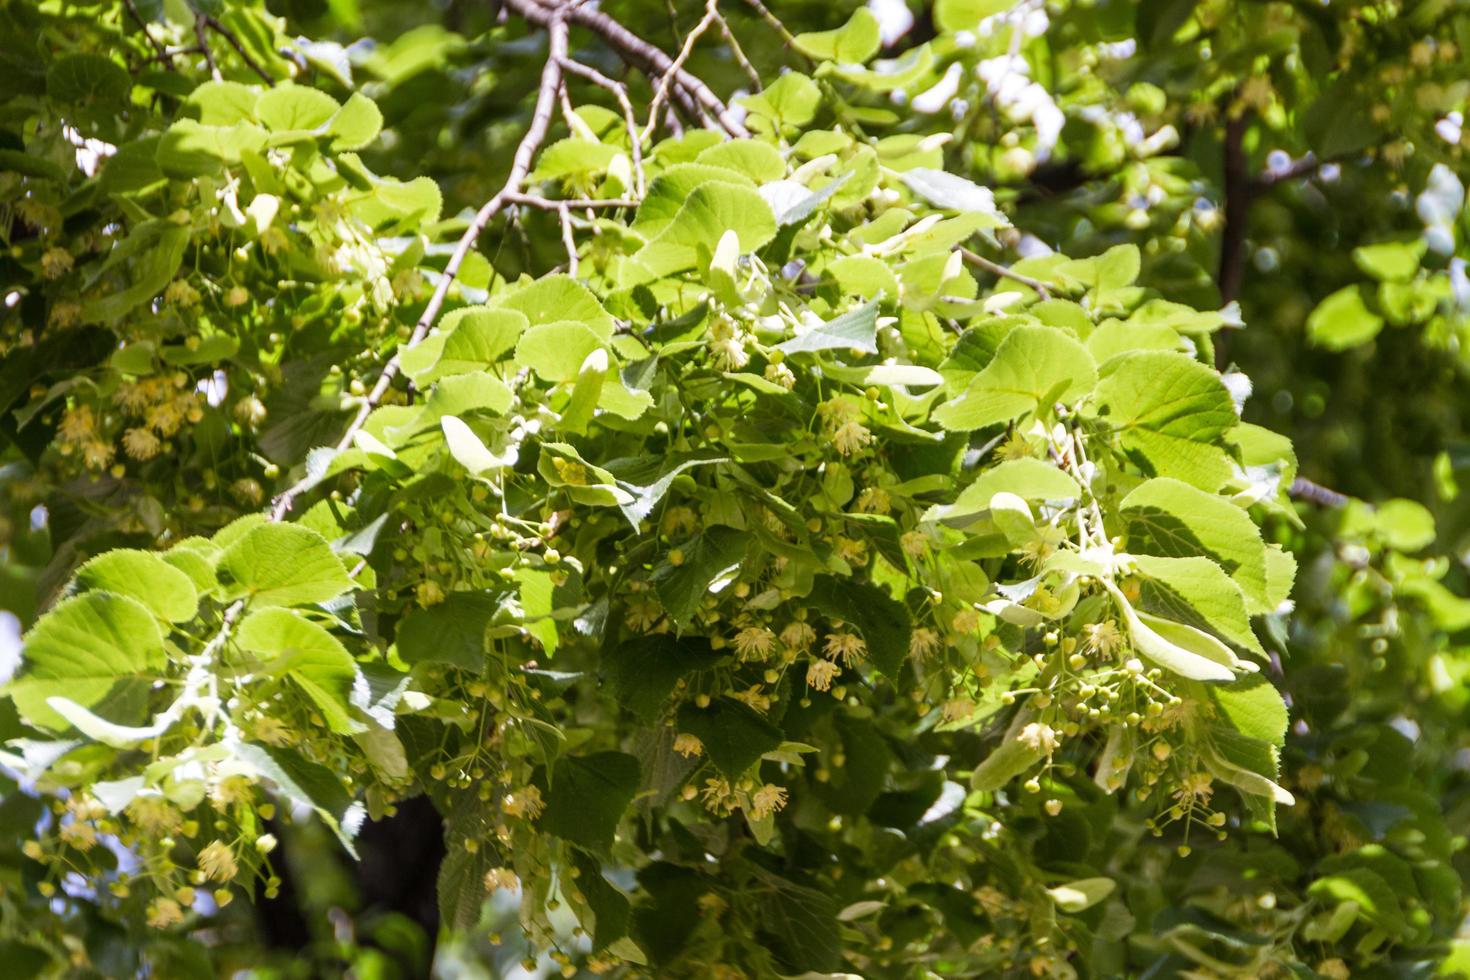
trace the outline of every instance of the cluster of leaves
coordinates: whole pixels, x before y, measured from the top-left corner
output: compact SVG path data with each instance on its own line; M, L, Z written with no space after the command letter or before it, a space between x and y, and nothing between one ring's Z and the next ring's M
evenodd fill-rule
M1457 748L1467 674L1452 638L1470 622L1422 506L1349 504L1306 526L1288 496L1299 466L1288 439L1242 418L1251 382L1225 365L1241 314L1204 268L1221 225L1175 147L1184 133L1256 114L1253 136L1332 159L1418 138L1359 118L1357 95L1382 73L1354 55L1400 43L1422 86L1452 78L1453 58L1413 54L1422 35L1461 30L1448 14L1321 16L1210 5L938 3L933 38L878 60L885 27L867 8L796 33L770 15L731 23L712 5L645 82L607 77L604 53L630 54L591 14L522 2L481 43L430 25L372 51L301 39L291 23L251 4L160 11L123 4L6 6L1 24L19 81L3 105L6 308L0 366L8 589L29 629L5 706L6 826L17 829L0 923L17 954L95 969L210 970L183 937L240 914L236 891L275 896L279 839L312 813L351 853L360 826L426 794L444 819L443 921L468 939L498 910L559 969L699 976L1124 973L1165 969L1342 971L1439 959L1462 910L1452 839L1434 791L1415 786L1414 719L1445 721L1430 761ZM1306 322L1312 340L1334 350L1370 342L1386 320L1451 349L1459 337L1457 266L1418 267L1453 250L1463 202L1447 156L1419 200L1426 237L1360 247L1352 259L1376 283L1333 292ZM416 97L436 85L460 85L465 118L482 119L508 98L528 113L468 150L442 135L462 123ZM1049 174L1096 184L1048 203L1026 197ZM1402 63L1396 84L1430 114L1451 111L1458 88L1413 96ZM452 82L457 67L484 63L505 82ZM491 255L471 248L489 220L503 242ZM478 208L481 214L444 219L444 193ZM1313 560L1291 613L1296 550ZM1005 267L986 257L1008 245L1029 256ZM151 937L121 953L118 928ZM1168 55L1134 61L1125 41Z

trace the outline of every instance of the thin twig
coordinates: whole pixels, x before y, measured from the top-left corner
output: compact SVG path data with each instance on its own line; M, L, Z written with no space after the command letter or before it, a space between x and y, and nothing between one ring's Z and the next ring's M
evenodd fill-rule
M235 33L210 14L201 14L204 23L227 41L247 66L264 80L268 85L274 85L276 80L260 66L246 50Z
M810 64L810 58L796 47L794 35L788 30L782 21L778 18L759 0L745 0L764 22L781 37L784 45L793 52L798 54Z
M727 45L738 65L750 81L754 92L759 92L763 89L762 81L758 72L750 62L727 19L712 5L711 9Z
M1324 507L1335 508L1347 505L1352 499L1346 495L1302 477L1296 477L1289 489L1289 494L1292 498L1306 501Z
M579 260L572 226L570 213L567 206L564 202L557 209L561 230L562 239L568 258L568 275L575 278L579 270Z
M585 5L578 5L564 12L567 19L596 33L623 57L653 77L662 78L673 65L672 59L662 50L646 41L606 14ZM733 115L718 96L701 79L689 72L681 69L675 73L676 88L672 94L678 99L681 89L707 110L728 134L745 138L749 133L740 120ZM532 0L505 0L508 6L532 23L543 27L560 12L558 8Z
M613 93L623 111L624 121L630 144L636 185L635 192L640 199L645 195L646 185L643 164L641 142L638 137L636 117L624 83L611 79L594 68L569 58L561 60L563 69L574 73Z
M552 199L541 196L514 192L503 192L504 203L533 207L543 210L558 210L564 207L579 209L612 209L637 207L639 202L632 199L568 199L564 200Z
M158 59L162 62L168 70L176 70L171 57L165 45L153 36L141 14L137 8L134 0L124 0L124 8L132 20L137 24L147 41L154 50Z
M213 81L220 81L222 77L208 42L206 32L206 23L203 14L196 14L194 25L194 30L198 45L209 69Z
M648 140L656 129L660 108L667 97L672 86L682 70L685 63L692 54L695 46L700 38L713 24L717 15L714 9L715 0L708 0L706 14L686 37L684 43L669 69L666 70L649 108L648 121L641 135L640 140Z
M1283 168L1268 170L1257 175L1252 182L1256 188L1263 189L1285 182L1310 175L1319 170L1327 162L1321 160L1309 150L1305 155L1291 162Z
M339 452L352 445L356 434L387 392L400 369L400 352L419 344L436 320L460 267L493 217L516 195L529 172L536 153L546 138L555 109L562 76L561 64L567 53L567 27L563 16L559 13L548 20L549 52L542 74L530 124L515 153L511 170L502 188L480 208L460 238L426 306L407 341L385 365L376 383L362 401L355 416L335 446ZM277 497L271 509L271 519L279 521L289 512L295 498L315 483L308 475Z
M568 129L575 135L580 135L587 125L577 117L569 96L566 85L559 85L558 98L561 112Z
M999 277L1006 278L1026 286L1037 292L1045 300L1051 298L1050 287L1045 283L1032 277L1016 272L1009 268L984 257L968 249L960 248L960 253L964 261L975 267Z

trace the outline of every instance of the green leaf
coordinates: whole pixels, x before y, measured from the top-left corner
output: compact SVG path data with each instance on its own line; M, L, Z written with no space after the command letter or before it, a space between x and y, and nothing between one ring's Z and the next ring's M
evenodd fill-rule
M599 853L605 853L612 847L617 826L638 788L640 777L640 767L637 758L621 752L605 751L582 756L564 756L555 763L549 783L545 810L539 821L540 828L547 833Z
M1227 641L1264 657L1264 651L1251 629L1244 597L1240 589L1213 560L1203 557L1166 557L1135 555L1132 560L1136 572L1147 579L1142 596L1144 604L1150 611L1180 622L1205 627Z
M1365 293L1361 286L1353 285L1338 290L1322 301L1309 316L1306 323L1308 335L1313 344L1331 350L1340 351L1363 344L1373 339L1384 326L1384 319L1369 309L1365 301Z
M503 598L495 593L456 591L450 593L442 602L427 608L414 610L403 618L397 629L396 642L399 655L406 663L438 662L454 665L477 674L484 670L488 628L504 606Z
M141 244L142 254L129 264L128 286L122 290L87 302L83 308L83 318L90 322L111 323L141 304L153 298L167 286L181 265L190 240L189 228L172 226L158 229Z
M1204 556L1217 562L1239 584L1252 614L1274 611L1276 604L1270 603L1267 586L1266 549L1259 530L1246 511L1226 498L1200 490L1181 481L1159 477L1142 484L1125 497L1119 508L1126 523L1126 547L1130 552L1168 557Z
M186 103L198 111L198 121L205 126L230 126L240 122L256 121L255 108L262 89L231 81L209 80L196 87L187 98Z
M781 730L764 716L742 702L730 697L721 697L714 700L704 709L687 702L679 711L677 724L680 731L691 733L700 739L710 759L730 781L737 779L766 753L778 748L785 739Z
M877 299L880 295L891 299L898 295L899 288L898 281L887 264L880 259L870 256L855 255L840 257L827 266L827 272L834 277L845 292L866 299Z
M357 671L355 662L342 643L321 626L288 609L266 608L249 613L240 623L235 638L241 648L259 655L278 659L262 668L273 673L288 673L318 707L331 730L340 734L353 734L363 727L351 719L350 698Z
M912 622L907 608L878 586L854 581L850 579L824 575L815 578L808 603L834 619L839 619L856 627L863 637L873 664L891 678L896 679L908 654Z
M795 48L813 59L855 64L864 63L879 51L881 40L878 18L865 7L859 7L843 27L832 30L797 34L792 43Z
M586 855L579 852L573 855L574 866L578 872L576 883L594 917L594 923L588 931L592 933L592 952L596 954L627 935L631 919L631 904L625 894L606 879L598 862ZM582 922L585 930L589 923Z
M446 853L440 863L436 884L436 895L440 917L445 926L460 931L471 930L480 922L487 896L486 875L491 869L501 866L501 859L494 848L482 847L472 851L463 845L463 841L446 847Z
M1179 349L1180 337L1172 327L1162 324L1137 324L1117 319L1108 319L1096 328L1087 338L1085 345L1098 364L1103 364L1115 356L1136 351L1151 350L1175 351Z
M515 362L518 367L528 367L544 380L554 382L568 381L577 377L583 363L592 352L602 349L605 341L597 332L580 322L562 321L531 326L521 338L516 348Z
M1288 709L1281 695L1267 678L1259 674L1242 677L1230 685L1213 685L1207 691L1220 716L1230 727L1244 736L1264 742L1279 748L1283 746L1288 725Z
M981 512L989 508L991 498L998 493L1010 493L1026 501L1047 501L1077 499L1081 493L1081 488L1073 477L1049 462L1032 458L1024 458L1005 461L985 471L959 495L953 505L940 509L944 518L953 518Z
M326 126L337 114L341 108L334 98L317 89L286 82L267 89L259 96L255 109L256 118L272 132L314 131Z
M228 126L204 126L190 119L180 119L163 132L157 145L156 164L166 176L184 180L220 174L225 165L236 165L242 162L242 154L260 151L265 146L266 132L251 123L243 122Z
M441 319L438 333L400 355L403 369L421 388L442 377L482 370L497 362L514 349L517 341L527 330L529 322L524 314L514 310L472 306L452 311Z
M655 507L668 491L677 477L691 468L730 461L726 457L687 459L665 472L651 484L640 485L620 480L619 485L631 494L631 499L619 505L624 515L635 528L649 517Z
M645 721L653 721L680 679L691 672L706 669L725 658L724 654L711 649L707 640L701 637L679 637L664 633L635 638L612 648L606 655L609 678L618 703Z
M413 231L438 221L443 205L442 194L434 180L426 176L405 182L380 178L376 180L371 193L357 197L351 203L351 209L356 216L374 229Z
M617 147L587 139L574 137L559 140L547 146L538 156L536 167L529 179L533 181L560 179L570 176L603 172L621 152Z
M777 224L771 208L757 191L737 185L719 182L705 182L692 191L667 227L632 258L631 262L645 279L657 278L698 266L701 252L713 255L725 231L734 231L739 240L739 254L750 254L768 243L776 236Z
M487 471L502 469L514 465L519 455L513 448L506 456L500 456L492 453L468 425L455 416L447 415L439 420L446 443L452 456L473 475L478 476Z
M531 326L567 321L576 321L590 329L603 341L611 340L616 324L593 293L586 286L566 275L553 274L492 297L489 305L495 308L517 311L525 316Z
M1272 612L1277 611L1290 598L1297 573L1297 562L1295 556L1278 545L1273 544L1268 547L1266 556L1267 578L1267 602Z
M1113 360L1111 369L1099 382L1095 393L1096 415L1113 426L1121 447L1147 475L1171 476L1213 493L1231 477L1232 465L1221 443L1224 433L1239 422L1232 399L1216 372L1183 354L1152 351L1124 355Z
M290 801L314 809L354 859L357 855L353 841L365 812L361 803L354 802L350 794L333 771L324 765L310 761L292 749L256 745L247 741L234 745L235 758L275 784L279 791Z
M1308 886L1307 895L1325 905L1334 906L1352 903L1356 906L1358 916L1397 939L1411 939L1415 930L1405 918L1402 906L1391 885L1376 873L1364 867L1354 867L1317 879Z
M327 602L353 587L340 560L325 539L315 532L296 525L270 523L253 528L226 549L219 560L219 570L234 584L236 593L246 596L253 606L291 606Z
M816 83L809 77L799 72L791 71L784 73L774 82L759 93L739 98L736 102L745 107L753 117L753 128L759 131L777 131L789 127L801 127L812 121L821 102L821 93Z
M730 170L750 178L759 184L780 180L787 172L786 162L776 148L768 143L752 139L736 139L717 144L701 152L695 161L699 164Z
M63 56L51 63L46 73L46 92L51 99L66 103L125 103L132 89L132 79L125 68L104 55L88 53L75 53Z
M641 201L632 226L633 230L651 240L667 228L672 222L685 202L695 189L706 183L717 182L748 188L754 188L754 181L727 167L696 163L679 163L658 174L649 184L645 197Z
M934 9L935 22L942 30L950 33L975 30L981 21L998 13L1005 12L1015 6L1018 0L937 0Z
M1200 681L1233 681L1242 664L1229 648L1216 638L1192 627L1136 611L1119 590L1108 579L1099 579L1113 597L1115 605L1127 624L1133 647L1141 656L1185 678Z
M941 406L933 413L936 421L949 431L968 431L1011 420L1039 408L1049 409L1052 402L1071 402L1087 394L1097 383L1096 369L1090 355L1074 338L1054 328L1025 326L1010 331L1001 342L989 364L975 376L964 393Z
M518 596L520 605L519 625L541 645L544 654L548 659L555 655L559 640L557 624L551 617L554 607L554 589L551 573L538 568L523 567L515 571L515 577L519 584Z
M86 563L77 571L76 586L79 590L109 592L134 598L164 620L177 623L192 620L197 612L198 593L190 577L156 554L132 549L118 549L98 555Z
M63 601L41 618L23 639L22 674L5 688L23 717L33 724L54 729L64 729L67 723L45 703L50 696L64 696L84 707L91 707L103 699L118 680L161 669L166 662L162 636L153 612L131 597L94 590Z
M388 429L389 434L395 438L408 435L434 425L447 416L463 416L476 411L486 411L498 415L504 414L514 402L514 396L507 385L494 375L483 371L472 371L467 373L440 378L435 384L422 412L404 427Z
M751 864L758 890L762 935L769 936L773 952L783 966L781 975L830 976L829 971L839 969L843 962L842 934L837 920L838 906L836 900L821 889L806 886Z
M1030 769L1043 758L1044 753L1038 748L1034 748L1019 737L1025 726L1038 720L1037 712L1028 706L1017 712L998 746L973 770L970 785L972 790L980 792L993 792L1002 788L1016 777Z
M1374 527L1378 534L1389 547L1407 554L1417 552L1429 546L1435 541L1436 533L1434 517L1427 508L1415 501L1400 498L1387 501L1377 506L1374 516Z
M1080 913L1106 899L1116 890L1116 882L1110 878L1096 877L1076 880L1047 889L1048 894L1062 911L1071 914Z
M750 539L748 534L723 525L717 525L708 528L687 545L670 552L654 570L652 576L655 588L661 603L680 630L688 628L696 611L714 586L727 584L744 559Z
M792 339L781 343L777 348L786 353L808 352L831 349L856 350L871 354L877 354L876 334L877 302L870 302L810 329Z
M1390 242L1361 246L1353 250L1352 257L1358 268L1379 281L1392 282L1406 282L1413 278L1419 269L1421 261L1427 249L1427 241L1423 237L1401 242Z
M360 150L374 141L382 129L383 119L381 112L372 100L358 92L354 92L327 124L327 133L333 137L331 146L335 150Z

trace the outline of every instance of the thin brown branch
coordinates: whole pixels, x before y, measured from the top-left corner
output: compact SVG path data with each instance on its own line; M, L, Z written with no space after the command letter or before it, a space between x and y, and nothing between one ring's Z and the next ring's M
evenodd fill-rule
M790 50L811 64L810 58L796 47L794 35L786 27L783 22L770 11L761 0L746 0L747 3L768 26L779 35L784 45Z
M1264 171L1254 177L1252 184L1255 189L1263 190L1280 183L1286 182L1313 175L1330 161L1319 160L1310 150L1303 156L1289 163L1286 167Z
M507 191L504 195L504 203L533 207L542 210L558 210L564 207L578 209L612 209L637 207L639 202L633 199L567 199L563 200L547 198L542 196Z
M139 28L150 46L154 49L157 59L162 62L167 70L175 70L172 57L163 42L154 37L133 0L124 0L124 9Z
M220 81L222 77L207 39L205 17L201 14L195 14L194 29L199 48L204 57L213 81Z
M217 18L207 14L199 14L203 21L209 28L226 40L235 51L248 68L258 75L269 85L274 85L276 80L260 66L245 49L242 43L233 31L221 23Z
M666 70L650 104L647 124L642 133L640 140L647 140L656 129L660 108L669 94L671 87L682 71L684 66L702 35L712 26L715 20L714 0L709 0L707 12L685 39L684 43L669 69Z
M959 251L965 262L975 267L998 277L1009 279L1034 290L1044 299L1051 299L1050 287L1045 283L1032 277L1018 273L1007 267L984 257L968 249L960 248Z
M573 23L593 31L623 57L653 78L660 79L673 68L673 60L662 50L646 41L606 14L585 5L579 5L565 11L565 16ZM724 130L733 136L744 137L749 135L742 123L733 115L718 96L698 77L681 68L674 73L675 86L670 95L679 99L681 90L712 115ZM543 26L560 13L559 8L533 0L506 0L507 6L537 26Z
M1252 189L1244 143L1244 137L1248 122L1245 113L1227 118L1225 125L1223 170L1224 224L1217 284L1223 302L1228 303L1238 298L1243 279Z
M727 19L712 6L716 21L725 40L727 46L738 65L751 83L752 91L757 92L762 90L763 84L758 72L748 58Z
M635 193L640 198L645 194L646 184L642 155L641 141L638 137L637 121L625 84L610 78L593 68L575 60L568 58L561 61L563 69L578 75L611 92L617 100L623 112L625 128L630 142L635 181Z
M517 195L549 130L562 80L562 62L567 56L567 27L563 16L559 13L548 20L549 53L542 73L530 124L515 153L511 170L502 188L480 208L460 238L408 340L385 365L373 387L363 399L354 418L334 447L340 452L352 445L356 434L389 390L400 369L400 352L420 343L436 320L461 266L492 218ZM270 511L271 520L280 521L289 512L296 497L314 484L308 475L276 498Z
M1294 499L1303 500L1324 507L1335 508L1344 506L1350 502L1351 497L1302 477L1297 477L1289 489L1289 495Z

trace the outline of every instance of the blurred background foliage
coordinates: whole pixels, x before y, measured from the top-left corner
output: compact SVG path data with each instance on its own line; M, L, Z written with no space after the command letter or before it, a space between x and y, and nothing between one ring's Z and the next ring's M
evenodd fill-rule
M1078 258L1132 242L1145 257L1140 282L1200 308L1234 308L1244 328L1227 332L1216 357L1255 384L1246 418L1292 437L1300 463L1299 528L1277 531L1301 565L1288 634L1274 637L1293 714L1282 780L1304 804L1281 812L1279 840L1246 836L1188 859L1149 844L1140 824L1095 842L1131 868L1128 967L1155 976L1350 975L1335 950L1345 941L1377 964L1361 975L1423 976L1470 968L1461 886L1470 873L1463 834L1470 825L1470 456L1466 337L1470 308L1463 116L1469 99L1470 5L1458 0L1311 3L1220 0L871 1L884 33L887 74L841 69L819 76L830 110L891 139L945 133L944 164L993 189L1018 230L1002 240L1012 261L1058 249ZM515 16L479 0L271 0L263 6L217 0L69 3L0 2L0 75L12 80L0 114L5 168L15 168L22 94L66 51L117 51L138 78L159 72L139 25L186 42L197 10L227 23L265 73L311 83L340 99L361 90L383 110L385 136L362 155L372 171L406 181L427 175L442 189L446 216L477 207L502 183L527 118L546 42ZM148 954L153 976L423 976L523 976L510 908L494 907L507 936L439 938L431 874L442 853L432 809L410 807L365 831L362 865L347 862L321 827L292 825L280 897L223 910L200 943L158 936ZM27 889L17 842L39 818L40 803L14 791L0 803L1 967L7 976L39 975L68 960L91 962L90 975L134 975L140 954L122 930L79 905L57 912ZM81 519L53 507L49 524L32 526L33 499L7 483L0 590L12 634L34 619L36 598ZM761 78L811 66L781 35L840 27L857 5L803 0L758 5L730 0L721 9ZM485 257L502 275L538 274L562 261L558 235L513 227L504 216L480 242ZM705 9L692 0L606 0L600 7L671 53ZM728 46L713 38L695 48L688 66L724 96L750 89ZM574 55L629 84L635 106L652 99L651 87L590 34L573 32ZM102 144L126 143L129 122L102 98L77 125ZM33 380L13 357L0 365L0 390L25 391ZM5 330L18 334L26 311L7 299ZM18 446L28 437L7 414L3 437ZM1304 965L1281 965L1281 946L1297 949ZM0 282L24 276L4 258ZM250 73L231 55L228 72Z

